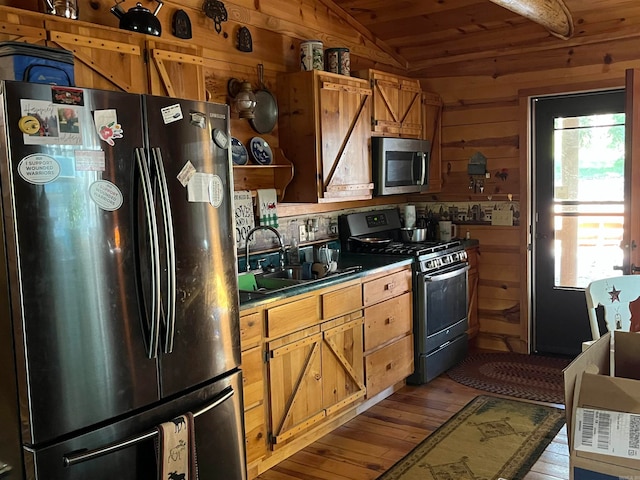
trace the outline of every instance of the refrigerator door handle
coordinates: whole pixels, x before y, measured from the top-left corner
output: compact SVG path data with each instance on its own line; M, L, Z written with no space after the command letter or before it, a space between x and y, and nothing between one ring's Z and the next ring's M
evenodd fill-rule
M149 439L155 438L158 434L158 430L155 428L146 432L122 441L87 451L82 451L62 456L65 467L71 466L103 456L137 444ZM213 402L199 410L193 413L196 418L223 403L232 397L235 393L233 386L228 386L217 396Z
M142 191L150 243L151 265L151 302L152 306L151 311L151 320L148 326L149 333L147 341L148 353L147 351L148 358L153 358L157 357L160 324L161 306L161 299L160 290L161 286L160 277L160 266L159 243L157 229L157 221L155 213L151 176L147 162L144 149L140 148L135 149L136 162L141 179ZM146 315L148 321L148 312Z
M166 242L167 283L166 302L166 330L164 342L164 353L168 354L173 351L175 329L176 311L176 277L175 254L175 245L173 227L173 220L169 195L169 191L163 162L161 149L155 146L152 151L159 187L159 195L164 221L164 235Z

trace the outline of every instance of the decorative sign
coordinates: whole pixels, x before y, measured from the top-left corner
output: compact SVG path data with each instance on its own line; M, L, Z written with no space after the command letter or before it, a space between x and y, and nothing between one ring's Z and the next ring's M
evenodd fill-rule
M234 198L235 223L236 227L236 240L237 248L244 248L246 243L246 237L248 233L255 225L252 197L250 191L234 191Z

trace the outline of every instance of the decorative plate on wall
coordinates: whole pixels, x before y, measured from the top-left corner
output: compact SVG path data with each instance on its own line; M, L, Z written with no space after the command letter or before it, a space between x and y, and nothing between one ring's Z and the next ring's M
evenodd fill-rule
M232 160L234 164L239 165L246 165L248 161L248 153L246 148L243 143L236 138L232 136L231 142L231 146Z
M273 160L273 154L271 149L269 145L263 138L259 137L253 137L250 142L250 150L253 158L258 164L265 165L270 165Z

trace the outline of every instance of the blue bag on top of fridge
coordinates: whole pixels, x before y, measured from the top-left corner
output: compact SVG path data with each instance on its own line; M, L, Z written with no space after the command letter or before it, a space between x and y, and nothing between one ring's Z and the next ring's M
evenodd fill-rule
M0 42L0 79L65 86L74 86L74 57L72 52L64 49L47 47L19 42Z

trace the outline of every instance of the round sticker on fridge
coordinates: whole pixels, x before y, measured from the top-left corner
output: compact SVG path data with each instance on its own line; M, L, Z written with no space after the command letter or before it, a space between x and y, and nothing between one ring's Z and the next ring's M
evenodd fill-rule
M223 183L221 179L218 175L213 175L210 181L209 186L209 198L210 204L216 208L220 207L222 203L224 196L224 187Z
M33 184L46 184L55 180L60 174L60 165L55 159L47 155L39 154L33 154L25 157L18 163L18 174L26 181Z
M117 185L105 180L100 180L93 183L89 188L89 194L92 200L102 209L108 211L114 211L120 208L123 203L123 196Z

